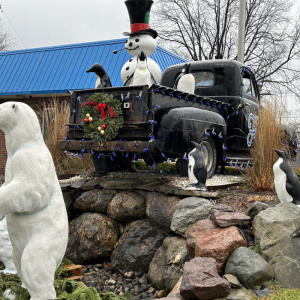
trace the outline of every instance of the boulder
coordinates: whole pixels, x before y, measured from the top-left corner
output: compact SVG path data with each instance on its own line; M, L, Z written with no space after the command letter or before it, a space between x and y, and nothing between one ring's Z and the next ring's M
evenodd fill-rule
M107 213L109 217L117 221L122 222L128 222L130 221L144 218L146 215L146 202L145 197L140 194L133 192L120 192L111 201L108 206Z
M273 207L269 208L260 212L254 219L253 224L255 231L255 239L260 251L269 263L275 267L275 279L282 285L287 288L300 288L300 283L299 279L300 275L300 258L299 254L300 244L300 208L292 203L281 203Z
M226 263L225 269L225 273L234 275L245 287L250 288L261 284L266 281L271 280L274 276L274 271L273 267L266 262L262 257L253 251L245 247L240 247L233 252L229 257Z
M117 193L117 191L115 190L94 189L89 191L88 191L81 194L75 201L73 205L73 209L88 212L97 212L101 213L106 214L107 209L108 205L112 200L113 198Z
M246 243L237 227L231 226L233 227L222 228L218 228L212 231L206 235L198 238L195 243L195 257L210 257L216 259L217 268L219 273L223 273L222 272L227 259L232 252L238 248L246 246Z
M189 197L183 199L178 203L177 208L173 216L171 224L171 230L185 237L187 231L196 221L204 219L209 218L210 214L210 210L213 205L209 200L203 198L193 197Z
M254 217L262 211L270 207L268 204L261 202L257 201L251 205L248 209L246 213L249 216L253 219L254 219Z
M66 252L66 257L76 264L83 264L100 261L104 259L109 258L119 237L119 232L117 223L106 216L98 213L84 213L69 223L69 239Z
M168 291L171 291L178 281L182 274L183 264L189 259L188 253L186 247L186 240L183 238L173 236L175 237L168 237L164 240L163 244L156 252L150 264L149 269L148 276L151 283L154 287Z
M201 299L212 299L220 297L224 297L228 295L230 291L230 284L227 280L220 277L217 270L216 266L216 262L214 258L202 257L195 257L191 261L184 264L182 280L180 287L180 293L184 298Z
M166 230L170 230L172 218L174 213L176 210L178 202L181 200L179 197L173 196L169 196L161 194L156 192L147 193L146 204L146 213L148 217L154 222L160 226L161 226Z
M231 289L230 293L229 295L225 297L213 299L216 300L246 300L257 299L256 295L255 294L252 290L242 287L237 289L235 288Z
M111 268L118 271L123 274L129 271L135 271L139 273L147 273L151 262L157 249L162 245L164 239L166 238L167 234L159 228L148 219L141 220L138 220L131 223L126 227L124 233L119 240L111 256Z
M74 200L73 194L69 192L63 192L63 196L67 212L68 218L69 221L75 218L76 217L76 213L73 208L73 204Z
M229 205L221 204L217 204L212 207L211 212L211 217L216 224L221 227L239 226L244 227L248 227L251 221L250 217L244 214L239 212L235 212Z
M218 227L212 220L208 219L203 219L205 220L200 220L198 221L193 225L189 228L186 234L187 238L186 241L186 246L190 256L193 258L195 255L195 244L197 239L209 233Z

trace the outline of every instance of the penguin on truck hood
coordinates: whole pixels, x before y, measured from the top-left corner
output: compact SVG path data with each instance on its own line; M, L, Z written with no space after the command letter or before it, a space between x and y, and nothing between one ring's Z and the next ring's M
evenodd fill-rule
M174 88L180 91L191 94L194 94L195 90L195 77L190 73L190 69L191 63L186 63L183 67L181 72L178 76L175 81Z
M278 150L273 150L278 154L278 158L277 162L273 165L274 179L275 189L278 197L281 203L287 202L291 202L300 207L300 183L298 178L289 162L288 154L286 152Z
M110 87L112 87L112 85L109 77L105 70L100 64L96 63L90 69L85 72L87 73L94 72L96 76L97 80L96 78L95 88Z

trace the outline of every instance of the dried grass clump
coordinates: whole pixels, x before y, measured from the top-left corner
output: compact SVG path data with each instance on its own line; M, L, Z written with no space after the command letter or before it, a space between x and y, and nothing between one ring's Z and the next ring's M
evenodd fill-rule
M92 158L90 154L85 155L82 159L81 156L69 155L58 149L58 141L67 136L67 128L66 124L68 123L70 114L70 104L66 101L60 101L55 98L48 103L44 105L44 121L43 128L46 145L47 145L53 159L57 174L59 175L69 173L79 173L83 171L93 170Z
M256 134L251 152L253 160L253 164L251 168L248 168L244 174L248 182L253 188L256 191L269 191L273 190L274 177L273 170L273 164L277 161L278 157L274 150L275 149L281 150L285 140L285 136L282 130L282 122L283 112L274 100L274 102L269 101L264 103L263 107L259 109L258 118L257 116L255 126L256 130Z

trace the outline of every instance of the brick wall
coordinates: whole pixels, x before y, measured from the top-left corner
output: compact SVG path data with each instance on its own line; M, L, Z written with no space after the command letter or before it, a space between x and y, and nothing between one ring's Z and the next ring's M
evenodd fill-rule
M45 105L49 104L53 97L49 96L51 97L37 98L18 98L17 102L22 102L30 106L36 113L39 119L40 124L42 127L43 113L43 109ZM5 166L7 158L7 156L5 144L5 138L4 134L0 129L0 176L5 174ZM68 96L65 96L61 97L55 97L60 101L70 101L70 97ZM1 104L7 101L15 101L12 99L2 99L1 98L0 103Z

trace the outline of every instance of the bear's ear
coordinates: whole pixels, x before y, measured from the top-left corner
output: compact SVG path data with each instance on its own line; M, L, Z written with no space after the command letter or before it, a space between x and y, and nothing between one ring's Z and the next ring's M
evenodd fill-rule
M15 103L12 104L12 109L16 112L18 109L18 105Z

